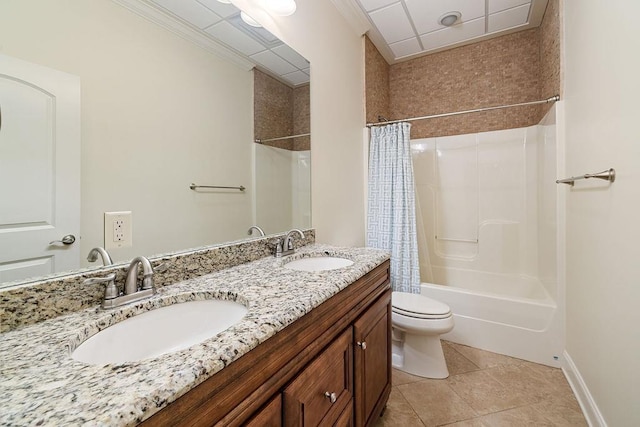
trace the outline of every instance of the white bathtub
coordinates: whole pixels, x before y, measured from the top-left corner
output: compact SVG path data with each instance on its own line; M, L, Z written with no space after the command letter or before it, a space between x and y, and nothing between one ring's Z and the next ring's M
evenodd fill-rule
M448 285L421 283L421 294L448 304L454 314L455 326L451 332L442 336L443 339L539 363L559 367L562 353L562 319L558 312L557 305L538 279L465 270L433 268L435 279Z

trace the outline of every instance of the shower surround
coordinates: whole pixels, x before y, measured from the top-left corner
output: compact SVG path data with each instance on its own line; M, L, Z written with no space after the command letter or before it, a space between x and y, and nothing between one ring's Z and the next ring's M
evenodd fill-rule
M557 188L556 184L557 154L555 116L554 106L539 125L522 128L471 134L411 140L417 197L418 235L421 269L422 293L449 304L455 316L456 326L444 339L558 367L563 348L563 294L558 278Z

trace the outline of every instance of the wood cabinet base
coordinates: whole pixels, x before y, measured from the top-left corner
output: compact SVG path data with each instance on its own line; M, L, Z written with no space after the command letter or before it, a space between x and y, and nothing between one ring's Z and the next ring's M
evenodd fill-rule
M280 400L282 392L304 374L305 368L332 348L332 344L348 338L348 362L336 365L341 369L348 365L352 372L349 399L343 398L332 425L369 425L379 417L389 396L391 384L391 357L390 322L391 292L389 284L389 263L388 260L316 308L187 393L142 423L142 425L201 426L222 425L226 426L255 425L290 425L285 401ZM358 342L369 340L364 357ZM320 379L308 374L310 383ZM308 425L298 421L294 425ZM309 419L312 425L318 420ZM283 410L273 409L282 405Z

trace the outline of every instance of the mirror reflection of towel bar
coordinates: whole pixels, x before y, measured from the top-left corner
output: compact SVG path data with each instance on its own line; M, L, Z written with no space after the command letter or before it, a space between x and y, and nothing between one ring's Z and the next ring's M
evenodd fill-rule
M199 188L220 189L231 189L238 190L242 192L244 192L246 188L242 185L237 187L225 186L217 186L197 185L193 183L188 187L192 190L195 190Z
M611 183L615 182L615 169L611 168L604 171L591 174L585 174L581 176L575 177L565 178L567 179L556 180L557 184L561 183L566 184L573 186L576 180L587 179L592 178L596 178L610 181Z

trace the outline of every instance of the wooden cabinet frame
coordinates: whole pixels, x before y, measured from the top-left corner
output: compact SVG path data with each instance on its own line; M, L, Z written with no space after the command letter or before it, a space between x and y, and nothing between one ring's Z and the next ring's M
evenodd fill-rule
M209 426L213 425L242 426L250 417L278 393L312 360L343 331L348 327L380 297L386 295L390 307L389 261L382 264L284 329L196 387L142 423L146 426L169 425ZM382 405L375 411L381 411L388 396L388 391Z

